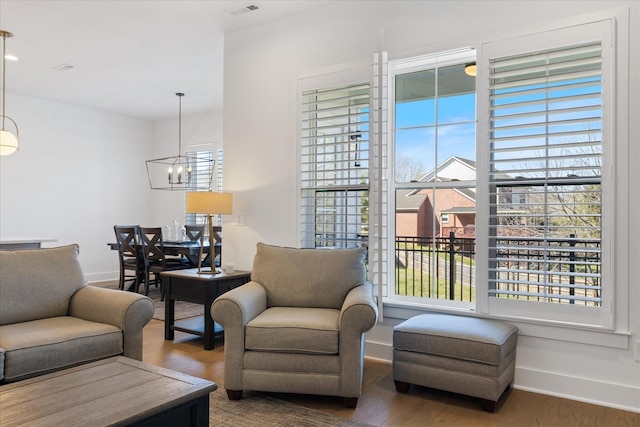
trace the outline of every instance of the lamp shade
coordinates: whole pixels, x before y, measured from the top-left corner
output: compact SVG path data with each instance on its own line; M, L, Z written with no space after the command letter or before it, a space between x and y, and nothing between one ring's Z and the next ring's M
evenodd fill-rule
M225 193L209 191L204 191L200 192L186 192L186 213L205 214L231 214L232 210L233 198L231 193Z

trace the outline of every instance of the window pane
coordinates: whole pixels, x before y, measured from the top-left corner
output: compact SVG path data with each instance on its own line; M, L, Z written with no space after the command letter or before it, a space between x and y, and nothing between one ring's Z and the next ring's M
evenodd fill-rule
M457 188L414 190L396 190L396 261L396 295L448 300L467 303L475 301L475 188Z
M365 242L368 235L368 191L363 190L359 191L314 191L314 197L305 197L303 209L312 208L314 216L304 216L308 220L312 220L314 227L314 236L304 236L305 241L313 240L316 248L323 247L340 248L357 247ZM303 224L303 228L310 230L310 224ZM310 191L304 194L309 195Z
M475 163L475 79L464 73L464 63L456 65L398 75L394 78L396 83L395 116L395 179L398 183L415 181L430 174L432 180L437 166L455 156ZM475 180L475 173L470 176L453 176L449 179L464 180ZM437 121L434 120L437 111Z
M438 118L437 120L439 124L448 123L454 123L468 121L475 121L475 78L468 75L464 72L465 64L459 64L453 66L438 68L438 90L437 94Z
M409 102L399 103L396 106L396 128L400 129L413 127L433 125L435 122L435 99L429 99L427 100L422 100Z
M442 164L444 161L453 156L459 157L466 160L475 162L475 123L465 123L467 124L446 125L438 127L437 150L438 148L438 164ZM462 175L458 172L450 172L448 176L443 174L439 171L437 175L441 178L446 178L450 180L475 180L475 173Z
M435 169L435 128L431 127L429 128L421 128L396 131L395 140L395 150L396 182L408 182L416 180L430 170Z

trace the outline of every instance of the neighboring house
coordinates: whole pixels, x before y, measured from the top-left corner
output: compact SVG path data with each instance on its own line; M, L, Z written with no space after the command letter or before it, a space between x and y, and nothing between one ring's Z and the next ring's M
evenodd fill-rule
M454 232L456 237L475 238L475 211L476 199L475 188L444 189L399 190L396 194L396 235L406 237L448 237L450 232ZM474 161L458 157L452 156L437 166L437 178L434 170L420 177L417 182L432 182L436 179L441 182L446 181L470 181L475 180L476 169Z

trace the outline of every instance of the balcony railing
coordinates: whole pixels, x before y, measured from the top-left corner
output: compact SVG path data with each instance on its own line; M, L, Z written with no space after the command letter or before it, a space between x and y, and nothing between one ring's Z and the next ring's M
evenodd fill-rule
M600 250L598 240L577 239L572 235L565 239L546 240L555 250L541 251L540 239L503 237L496 239L497 247L495 264L491 269L495 274L494 284L490 286L490 295L502 298L521 299L574 304L578 302L589 306L599 305L601 296L600 269ZM447 237L396 237L395 293L399 295L467 302L475 302L476 281L475 238L457 238L453 232Z
M471 302L475 300L475 238L456 238L453 232L447 237L428 238L424 237L396 237L396 294L401 295Z

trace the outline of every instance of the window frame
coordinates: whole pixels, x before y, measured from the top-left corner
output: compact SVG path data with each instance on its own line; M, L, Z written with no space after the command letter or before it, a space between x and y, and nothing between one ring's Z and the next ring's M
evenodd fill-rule
M387 271L396 272L396 246L396 191L408 190L438 191L450 189L476 189L476 180L466 180L446 182L439 182L436 187L430 182L396 182L396 164L395 131L396 127L395 108L395 76L468 63L476 61L476 53L474 48L466 47L431 54L389 61L388 68L388 108L389 140L387 156L388 156L389 196L387 213L389 224L389 229L387 247ZM388 290L383 299L385 303L396 304L405 304L428 308L469 311L474 309L474 303L436 298L400 295L395 292L396 286L396 274L387 274ZM449 124L438 124L436 119L435 129Z

